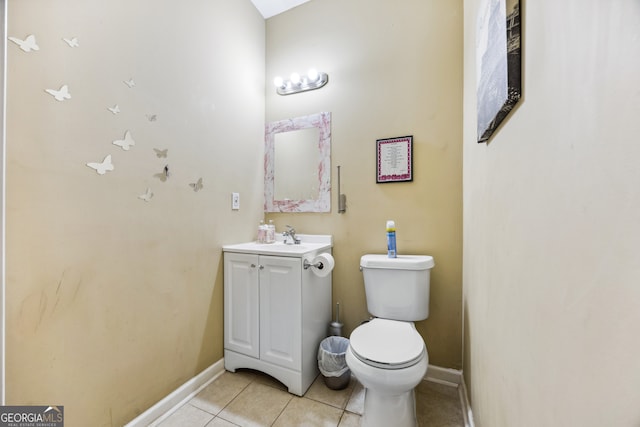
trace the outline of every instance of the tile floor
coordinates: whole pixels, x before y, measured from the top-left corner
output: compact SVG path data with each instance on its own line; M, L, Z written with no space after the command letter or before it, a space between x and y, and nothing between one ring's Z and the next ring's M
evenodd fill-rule
M346 389L338 391L327 388L321 375L317 378L302 398L288 393L285 386L267 375L251 370L239 370L235 373L225 372L193 398L157 425L159 427L211 427L260 426L288 427L309 426L344 427L360 426L364 397L364 389L353 376L349 385ZM435 426L440 427L465 427L457 388L424 380L416 389L417 413L419 427Z

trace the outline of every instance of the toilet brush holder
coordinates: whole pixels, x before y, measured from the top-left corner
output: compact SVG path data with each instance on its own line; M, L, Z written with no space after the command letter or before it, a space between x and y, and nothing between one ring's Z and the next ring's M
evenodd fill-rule
M339 301L336 305L336 320L330 323L329 328L329 336L343 336L342 333L343 325L344 324L339 322Z
M336 322L332 322L329 326L329 336L342 336L343 323Z

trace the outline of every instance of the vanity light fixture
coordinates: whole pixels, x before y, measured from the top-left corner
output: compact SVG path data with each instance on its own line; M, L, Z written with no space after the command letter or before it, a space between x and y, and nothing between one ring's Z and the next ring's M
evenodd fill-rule
M327 84L328 80L328 76L325 72L320 72L315 69L310 69L306 75L302 76L295 72L291 74L290 78L286 80L279 76L274 79L274 83L277 93L281 95L287 95L320 88Z

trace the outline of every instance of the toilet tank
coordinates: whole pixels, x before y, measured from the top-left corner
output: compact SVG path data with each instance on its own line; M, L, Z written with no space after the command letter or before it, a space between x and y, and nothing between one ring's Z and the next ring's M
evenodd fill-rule
M388 258L387 255L369 254L361 256L360 267L363 273L368 312L374 316L387 319L407 321L417 321L427 319L429 314L430 270L435 266L433 257L422 255L399 255L395 258Z

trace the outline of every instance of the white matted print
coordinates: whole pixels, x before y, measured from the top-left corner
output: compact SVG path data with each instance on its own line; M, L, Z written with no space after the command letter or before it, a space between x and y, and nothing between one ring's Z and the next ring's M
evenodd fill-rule
M398 182L413 181L413 163L412 148L413 136L400 137L384 139L378 139L376 142L376 151L377 166L376 183Z

